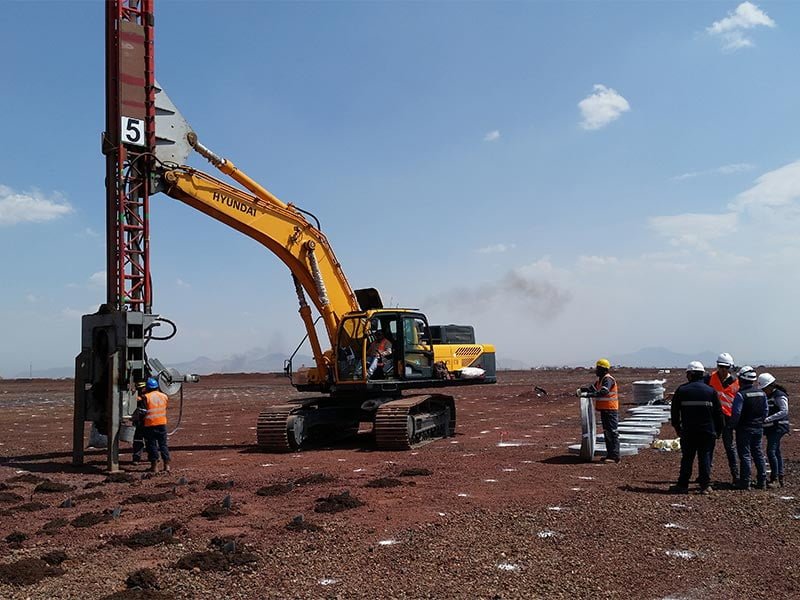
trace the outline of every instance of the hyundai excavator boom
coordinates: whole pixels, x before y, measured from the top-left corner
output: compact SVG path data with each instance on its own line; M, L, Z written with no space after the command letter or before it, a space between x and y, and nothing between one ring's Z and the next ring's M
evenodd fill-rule
M307 398L295 403L269 407L259 416L258 444L268 450L295 450L317 439L356 434L362 422L371 422L377 447L399 449L454 434L456 404L451 396L438 394L401 397L403 390L495 382L494 347L462 338L455 344L442 340L434 346L426 317L415 309L384 308L375 288L353 290L315 216L289 203L284 203L228 160L220 157L199 142L193 131L186 136L190 146L219 170L245 188L244 190L188 166L163 165L160 171L162 191L261 243L281 260L290 271L315 365L311 368L288 372L297 390L326 393L321 397ZM379 334L389 350L379 360L369 354ZM319 339L312 306L322 319L327 339Z

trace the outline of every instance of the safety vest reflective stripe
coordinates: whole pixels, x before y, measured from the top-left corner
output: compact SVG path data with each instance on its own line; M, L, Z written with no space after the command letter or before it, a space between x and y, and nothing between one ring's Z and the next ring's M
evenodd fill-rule
M156 390L145 395L146 411L144 418L144 426L149 427L161 425L166 425L167 421L166 413L167 409L168 397L164 394Z
M714 404L712 402L704 401L683 401L682 403L681 401L681 406L699 406L710 407Z
M618 410L618 390L616 382L610 375L607 375L602 378L597 380L594 385L595 390L599 391L602 387L602 382L605 377L610 377L613 382L608 395L603 397L597 397L595 400L595 407L599 410Z
M730 386L724 387L717 371L715 371L710 378L709 383L717 392L721 404L722 412L727 416L731 416L732 412L732 407L734 398L738 390L738 381L734 381Z

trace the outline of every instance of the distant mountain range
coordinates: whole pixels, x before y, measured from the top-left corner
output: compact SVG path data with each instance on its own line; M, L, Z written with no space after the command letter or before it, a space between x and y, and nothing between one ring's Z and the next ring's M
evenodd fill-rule
M714 367L716 363L716 358L718 354L710 351L704 351L693 355L678 353L662 347L646 347L632 353L622 354L613 354L608 357L612 364L633 367L648 368L652 367L661 368L686 367L689 362L699 360L706 367Z
M214 373L265 373L282 372L286 355L281 353L269 352L260 348L254 348L246 352L219 359L202 356L190 361L181 363L164 363L169 367L175 368L182 373L192 373L200 375L206 375ZM710 351L705 351L692 355L674 352L664 347L646 347L635 352L623 354L612 354L607 357L614 365L645 368L674 368L685 367L690 361L699 360L708 368L714 368L717 354ZM70 378L74 376L74 369L70 367L63 367L40 370L35 370L31 373L34 378ZM512 358L501 357L497 358L497 370L525 370L531 368L530 363ZM293 366L295 370L304 365L309 366L313 364L312 356L298 354L294 357ZM556 366L591 366L598 357L588 357L585 361ZM800 365L800 356L796 356L782 365ZM17 374L16 378L28 378L31 374L27 372Z

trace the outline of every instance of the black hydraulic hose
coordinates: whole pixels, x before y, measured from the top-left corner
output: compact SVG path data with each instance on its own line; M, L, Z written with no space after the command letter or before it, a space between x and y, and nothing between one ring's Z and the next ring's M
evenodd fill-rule
M310 217L316 222L316 228L321 231L322 230L320 222L318 218L312 213L308 211L302 209L296 206L293 207L297 210L297 211Z
M147 329L145 332L145 347L150 340L163 341L169 340L177 334L177 327L175 323L168 319L163 317L157 317L154 321ZM152 335L152 329L160 322L164 322L172 326L172 333L162 337Z

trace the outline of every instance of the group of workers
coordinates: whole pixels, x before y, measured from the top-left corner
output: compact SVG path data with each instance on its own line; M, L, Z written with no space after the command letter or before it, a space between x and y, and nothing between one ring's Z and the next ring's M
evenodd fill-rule
M669 489L677 493L687 493L696 457L699 471L697 480L701 494L711 494L711 475L716 439L722 439L730 472L732 486L739 489L766 489L767 485L777 482L782 488L785 481L780 439L789 432L787 390L768 372L759 374L750 366L741 367L734 376L734 360L728 352L717 357L716 370L708 374L700 361L691 361L686 370L687 381L676 389L671 402L671 423L680 439L682 455L678 482ZM618 384L610 373L611 365L607 359L599 359L595 367L596 382L577 389L577 395L595 399L595 407L600 413L606 447L606 456L601 462L620 463ZM762 437L767 437L767 458L771 469L768 481ZM756 471L756 482L751 481L753 463Z
M686 371L687 383L678 387L673 396L671 410L671 423L680 437L682 456L678 481L670 490L680 493L687 492L695 458L698 462L700 493L711 493L711 474L715 441L722 437L733 486L739 489L766 489L768 485L776 482L782 487L784 483L784 471L780 439L789 432L789 412L787 391L770 372L758 373L751 366L743 366L733 375L734 362L730 354L722 352L717 359L717 370L707 375L701 362L694 361L689 364ZM763 437L767 437L767 458L771 469L768 481L763 446ZM756 481L751 481L753 464L756 471Z

